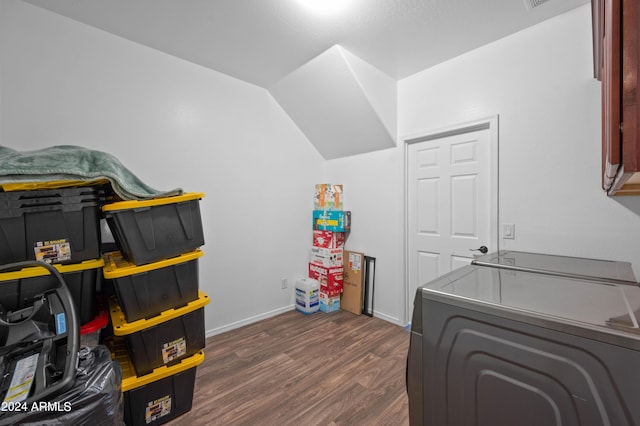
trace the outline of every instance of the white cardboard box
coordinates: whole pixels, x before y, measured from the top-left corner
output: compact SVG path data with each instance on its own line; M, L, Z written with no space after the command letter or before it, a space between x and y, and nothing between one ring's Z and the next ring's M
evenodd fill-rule
M343 254L344 250L341 248L332 249L317 247L312 247L310 251L310 263L320 265L326 267L336 267L343 266Z

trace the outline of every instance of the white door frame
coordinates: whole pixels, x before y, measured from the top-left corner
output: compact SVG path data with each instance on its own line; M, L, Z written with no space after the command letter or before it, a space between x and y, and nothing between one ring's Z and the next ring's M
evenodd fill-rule
M408 271L409 257L408 237L409 233L408 224L408 204L409 200L408 187L408 145L416 143L454 135L467 133L479 130L489 129L490 159L490 205L490 221L491 225L489 246L491 252L499 250L499 218L498 187L499 181L498 168L498 114L488 117L409 135L403 137L404 163L404 201L403 205L404 237L404 268L403 275L405 285L401 286L402 314L403 325L408 324L411 320L413 299L415 295L409 293L409 275Z

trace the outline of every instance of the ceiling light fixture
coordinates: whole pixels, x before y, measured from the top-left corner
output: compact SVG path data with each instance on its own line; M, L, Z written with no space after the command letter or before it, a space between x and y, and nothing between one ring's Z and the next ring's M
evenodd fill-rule
M348 0L298 0L298 2L311 12L318 15L334 15L342 12L347 9L350 3Z

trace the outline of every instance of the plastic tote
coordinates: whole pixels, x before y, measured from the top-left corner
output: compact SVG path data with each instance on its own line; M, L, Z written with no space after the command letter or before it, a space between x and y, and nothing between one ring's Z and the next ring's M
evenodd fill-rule
M124 337L127 349L138 376L150 373L156 368L166 365L171 365L194 354L205 347L204 314L204 306L209 303L209 297L200 290L198 299L180 308L167 310L148 320L143 319L127 324L114 296L109 299L109 306L114 335Z
M68 188L41 190L8 192L0 192L0 209L12 209L45 205L77 204L87 202L94 202L103 201L105 197L104 190L100 187L81 187L79 188Z
M96 291L102 280L102 268L104 264L104 260L100 258L73 264L62 265L58 264L53 265L62 275L74 302L79 323L84 324L93 320L97 313ZM44 268L29 264L29 266L18 270L6 272L0 272L0 305L6 310L15 311L31 305L36 297L44 291L57 285L57 279Z
M204 245L203 231L199 204L199 200L204 197L204 193L186 193L182 195L141 201L124 201L107 204L102 207L107 223L113 235L115 242L125 258L137 265L149 263L176 256Z
M124 418L127 426L136 426L159 425L167 422L191 410L196 376L196 367L204 361L204 354L201 350L171 366L163 366L155 369L149 374L142 376L138 376L130 359L124 343L121 338L115 336L107 341L107 346L111 349L112 355L120 364L122 368L122 388L124 403Z
M148 319L166 310L176 308L198 299L199 282L198 269L198 259L204 254L200 249L153 263L138 266L131 263L122 257L121 252L113 252L105 254L106 263L103 270L105 279L111 279L118 298L118 302L127 322L131 322L141 319Z
M98 200L66 204L28 204L21 207L0 209L0 263L7 263L28 260L38 260L50 263L75 263L100 257L99 243L100 239L100 209Z

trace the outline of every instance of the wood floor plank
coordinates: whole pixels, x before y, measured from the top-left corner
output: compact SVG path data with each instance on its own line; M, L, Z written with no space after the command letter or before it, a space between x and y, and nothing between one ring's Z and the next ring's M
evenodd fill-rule
M204 362L197 368L192 410L167 424L196 426L205 425L305 425L408 425L408 403L405 387L405 367L410 335L400 327L380 319L354 315L345 311L307 315L292 311L241 328L208 338Z

